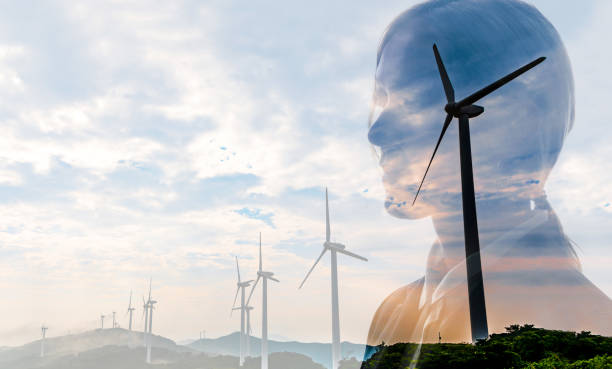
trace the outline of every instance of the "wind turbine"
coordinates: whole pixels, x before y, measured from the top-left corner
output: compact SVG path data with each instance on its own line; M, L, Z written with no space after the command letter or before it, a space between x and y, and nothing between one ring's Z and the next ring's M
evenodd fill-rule
M116 328L116 312L114 311L113 310L112 315L113 321L112 328Z
M42 338L41 341L41 351L40 356L43 357L44 357L45 353L45 349L44 351L45 346L46 332L48 329L48 327L44 326L44 323L41 327Z
M246 315L246 326L244 334L244 348L245 346L244 355L245 358L251 356L250 351L250 342L251 330L250 317L250 313L253 308L252 306L245 306L244 308L240 307L235 307L231 310L244 310ZM243 334L241 331L241 346L242 344L242 338ZM241 353L243 351L241 348Z
M143 344L146 348L147 344L148 325L149 315L148 313L149 309L149 305L148 303L143 296L142 298L143 302L143 314L142 318L144 318L143 340Z
M132 291L130 291L130 296L128 308L126 314L129 314L129 331L132 331L132 321L133 311L136 309L131 306L132 296Z
M152 325L154 305L158 302L151 299L151 288L152 280L151 278L149 289L149 296L146 304L148 308L148 334L146 335L147 339L146 340L147 344L146 357L146 362L151 364L151 356L152 334ZM145 325L145 331L146 329L146 323Z
M241 366L244 364L246 343L245 340L245 309L247 305L245 301L246 294L245 292L247 287L249 287L253 280L241 281L238 259L236 255L237 276L238 276L237 288L234 301L232 306L232 310L230 313L230 317L233 310L240 310L241 314L240 329L240 358L239 365ZM239 291L241 295L241 302L240 307L235 307L236 301L238 297Z
M341 253L364 261L368 259L348 251L344 245L330 241L331 233L329 215L328 192L326 187L325 197L326 201L326 240L323 245L323 250L307 274L299 287L300 290L313 270L325 253L329 250L331 255L331 287L332 309L332 369L337 369L341 356L340 328L339 321L339 309L337 263L337 253Z
M545 57L540 57L462 100L455 102L454 90L436 45L434 43L433 50L447 100L447 104L443 107L447 114L443 127L424 175L414 198L413 205L416 201L426 176L442 139L453 118L459 118L459 138L462 194L464 233L471 330L473 342L488 337L488 330L480 254L479 237L478 232L473 174L469 125L469 119L484 113L484 108L473 104L484 97L531 69L545 60Z
M267 308L267 280L269 279L279 283L279 280L273 277L274 273L263 270L262 263L261 238L261 232L259 235L259 269L257 273L257 278L251 290L247 303L248 306L254 291L260 279L262 279L262 327L261 350L261 369L268 369L268 331Z
M105 315L101 315L100 317L101 321L101 329L104 329L104 321Z

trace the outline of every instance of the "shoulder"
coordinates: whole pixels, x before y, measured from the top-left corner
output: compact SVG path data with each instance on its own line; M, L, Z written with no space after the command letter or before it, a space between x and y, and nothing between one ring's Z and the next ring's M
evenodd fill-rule
M374 315L370 327L368 335L368 345L377 345L383 342L390 344L397 342L406 342L411 340L415 324L418 320L419 304L424 283L424 277L410 284L397 289L388 296L381 304Z

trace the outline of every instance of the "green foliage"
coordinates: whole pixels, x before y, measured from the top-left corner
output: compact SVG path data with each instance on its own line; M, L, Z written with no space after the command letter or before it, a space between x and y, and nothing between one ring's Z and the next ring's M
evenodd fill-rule
M553 368L557 369L564 368L612 368L612 338L593 335L589 332L577 333L536 328L532 325L512 325L507 327L505 333L491 335L488 339L479 341L475 345L467 344L425 344L421 346L416 367L420 369L439 368L468 369L520 368L530 369ZM389 346L382 344L378 346L375 354L362 364L361 369L404 369L410 366L415 353L419 348L417 344L399 343Z

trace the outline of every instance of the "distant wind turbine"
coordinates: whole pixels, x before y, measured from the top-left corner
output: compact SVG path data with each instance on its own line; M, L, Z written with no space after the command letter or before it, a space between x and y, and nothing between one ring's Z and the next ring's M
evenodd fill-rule
M245 357L249 357L251 356L250 349L250 340L252 329L251 330L250 317L250 313L254 308L251 306L245 306L244 311L245 309L246 315L246 322L245 335L244 333L245 339ZM232 309L235 310L243 310L239 307L236 307Z
M330 227L328 196L328 192L326 187L325 197L326 205L326 240L323 245L323 250L309 271L299 287L300 290L311 273L324 254L329 250L331 255L331 287L332 309L332 369L337 369L341 355L340 328L339 321L339 307L337 265L337 253L341 253L367 262L367 259L363 257L346 250L346 246L338 243L331 242L330 239L331 234Z
M129 314L129 331L132 331L132 323L133 311L136 309L131 305L132 299L132 291L130 291L130 296L128 308L126 314Z
M43 325L41 327L42 338L41 341L41 351L40 356L43 357L44 357L45 353L45 346L46 332L48 329L49 328Z
M262 263L261 238L261 232L259 235L259 269L257 273L258 276L251 290L247 303L248 306L254 291L260 279L262 279L262 327L261 350L261 369L268 369L268 332L267 299L267 280L269 279L279 283L279 280L273 277L274 273L263 270Z
M112 328L116 328L116 313L114 310L112 313L113 322L112 324Z
M149 292L149 296L146 304L148 308L148 332L146 335L147 339L146 362L151 364L151 356L152 334L152 325L154 306L157 302L151 298L151 291L152 277L150 281ZM145 326L146 329L146 323Z
M148 327L148 308L149 306L144 297L142 297L143 303L143 313L142 318L144 319L143 338L143 345L146 347Z
M101 329L104 329L104 321L105 315L101 315L100 317L101 321Z
M484 108L473 104L544 61L546 57L540 57L482 89L455 103L455 92L436 45L434 43L433 51L447 101L444 109L447 114L439 137L423 177L413 201L413 206L416 201L428 171L445 133L454 117L458 118L462 196L463 215L467 278L471 330L473 342L488 338L488 329L482 272L476 210L469 123L469 119L476 117L484 112Z
M245 320L246 306L247 306L245 298L246 294L245 292L247 287L249 287L253 280L243 281L241 279L238 260L238 257L236 257L237 277L238 277L237 288L234 301L232 306L232 310L240 310L241 315L240 328L240 349L239 364L241 367L244 363L245 357L246 340L245 337ZM235 307L236 302L239 292L241 295L241 302L239 307Z

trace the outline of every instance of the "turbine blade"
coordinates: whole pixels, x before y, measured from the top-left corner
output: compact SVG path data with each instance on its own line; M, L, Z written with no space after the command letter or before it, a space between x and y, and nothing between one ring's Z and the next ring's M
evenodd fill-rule
M469 96L457 103L458 107L470 105L506 84L539 64L545 60L545 57L541 57L509 74L493 83L489 85Z
M232 307L234 307L236 303L238 295L240 288L239 286L236 291L234 302L233 301Z
M237 272L238 278L238 283L242 282L241 281L240 273L239 269L239 265L237 256L235 257L236 259Z
M316 260L312 267L310 269L302 282L298 288L299 289L301 289L304 284L315 267L321 259L327 250L327 248L323 248L322 252Z
M328 196L328 190L326 186L326 241L329 242L330 240L330 224L329 215Z
M269 277L267 278L276 282L281 282L279 280L273 277Z
M361 256L354 253L350 252L346 250L336 250L337 252L353 257L367 262L369 260L366 258Z
M448 103L453 103L455 98L454 94L454 90L444 65L441 58L436 44L434 44L433 49L435 56L436 61L441 79Z
M250 302L250 300L257 285L260 279L260 278L259 274L252 288L248 298L247 301L246 305L248 306Z
M151 299L151 292L152 280L152 276L150 279L149 294L149 302Z
M429 169L436 153L442 139L447 129L450 124L452 119L452 115L450 114L449 113L446 117L441 133L435 147L430 160L426 169L425 173L419 186L414 199L412 205L414 205L420 192L422 186Z

